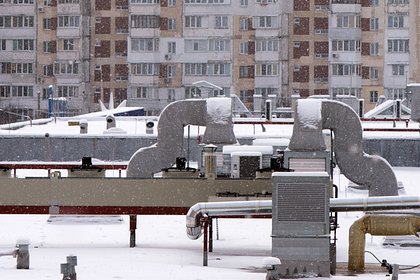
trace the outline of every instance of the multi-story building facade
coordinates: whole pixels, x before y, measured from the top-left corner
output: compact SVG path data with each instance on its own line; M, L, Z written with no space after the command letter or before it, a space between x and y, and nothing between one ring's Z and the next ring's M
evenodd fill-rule
M276 105L287 92L287 37L288 33L287 24L288 16L287 12L288 3L283 1L264 0L236 1L227 0L205 1L188 0L184 1L154 1L130 0L130 29L128 49L128 60L130 71L128 94L128 104L145 107L149 114L156 114L170 102L186 98L238 95L244 104L253 112L261 112L264 99L272 99ZM206 81L210 87L196 87L195 82Z
M56 1L40 0L2 0L0 4L0 61L1 65L0 84L0 107L9 111L32 117L45 116L48 109L48 87L52 85L55 99L56 113L70 112L79 113L87 102L84 98L89 78L88 66L89 62L88 34L87 22L89 10L77 0L69 1L60 0Z
M0 0L0 107L23 115L42 116L48 109L48 87L52 85L56 113L75 114L99 110L99 99L107 103L112 92L117 104L126 98L129 106L143 106L147 114L156 115L170 102L188 98L236 95L250 111L257 115L262 114L265 100L270 100L274 107L291 106L291 96L325 95L334 98L339 95L351 95L365 100L365 111L374 107L379 96L384 95L388 98L404 98L404 87L409 82L418 82L420 73L418 35L420 26L418 1L408 0L298 0L290 1L268 0L109 0L82 1L77 0Z
M289 83L292 95L296 95L304 98L313 95L329 95L328 77L329 73L328 57L329 53L329 41L328 37L329 27L329 19L328 15L330 6L328 0L314 0L310 1L302 0L293 0L293 9L290 27L290 39L289 47L291 54L289 68Z
M127 61L127 38L129 29L128 24L128 19L129 5L128 0L97 0L91 2L91 14L90 18L91 34L90 47L91 51L90 62L90 104L89 111L98 109L98 103L100 99L105 103L109 103L111 93L113 93L115 106L127 99L127 93L128 79L129 75Z

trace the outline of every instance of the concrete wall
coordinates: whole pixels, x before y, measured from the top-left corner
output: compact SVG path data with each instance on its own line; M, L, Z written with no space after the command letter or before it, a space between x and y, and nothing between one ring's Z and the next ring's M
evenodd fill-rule
M33 160L42 161L78 161L87 156L106 161L128 161L135 152L142 147L150 146L156 142L156 137L129 137L125 136L103 137L76 137L52 136L48 137L36 136L28 137L4 135L0 137L1 151L0 161L29 161ZM392 166L409 167L420 167L420 139L364 139L363 147L366 153L379 155L385 158ZM196 138L190 138L190 160L198 161L200 156L201 148L198 143ZM237 139L240 144L252 145L252 138ZM184 156L187 157L188 140L186 138L183 145L184 149Z

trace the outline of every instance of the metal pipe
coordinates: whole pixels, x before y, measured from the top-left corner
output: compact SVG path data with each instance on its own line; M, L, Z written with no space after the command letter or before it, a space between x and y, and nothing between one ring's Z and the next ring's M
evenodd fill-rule
M201 217L206 216L210 217L231 216L258 215L272 215L272 200L257 200L255 201L239 201L217 202L197 203L190 208L186 216L187 237L194 240L199 238L202 233L202 225L200 221ZM420 196L382 196L378 197L354 198L330 198L330 211L335 212L364 211L420 208Z
M364 255L365 247L365 234L368 233L372 235L390 236L393 235L416 235L418 238L418 232L420 229L420 217L412 215L366 215L354 222L349 231L348 271L355 271L359 272L364 271L365 261Z

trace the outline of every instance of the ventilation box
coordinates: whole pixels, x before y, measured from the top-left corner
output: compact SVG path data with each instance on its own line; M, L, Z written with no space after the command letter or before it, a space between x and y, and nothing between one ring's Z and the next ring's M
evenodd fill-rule
M289 278L313 275L325 277L330 277L330 245L329 222L329 202L330 178L327 172L274 172L272 179L273 194L272 233L272 256L281 259L281 264L277 269L280 277Z

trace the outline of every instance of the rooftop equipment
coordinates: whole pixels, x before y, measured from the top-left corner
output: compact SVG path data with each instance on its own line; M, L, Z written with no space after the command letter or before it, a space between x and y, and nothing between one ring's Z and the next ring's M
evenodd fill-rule
M170 167L174 164L177 157L183 156L183 149L184 127L189 124L193 125L206 126L206 130L203 139L203 143L212 144L231 144L236 143L236 139L233 130L230 98L210 98L206 99L183 100L174 102L170 104L164 109L159 117L157 143L149 147L142 148L135 153L131 158L128 165L127 173L127 177L148 178L152 177L154 173Z

